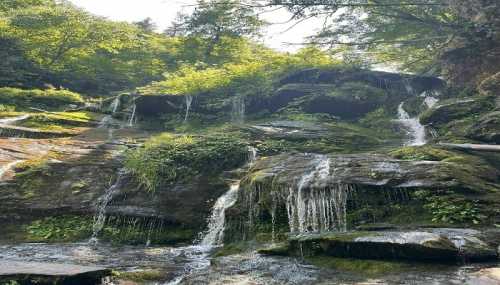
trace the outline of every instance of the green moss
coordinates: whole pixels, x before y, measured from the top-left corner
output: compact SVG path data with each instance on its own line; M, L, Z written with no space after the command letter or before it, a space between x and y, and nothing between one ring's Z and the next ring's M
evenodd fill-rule
M221 134L218 136L213 135L209 136L178 136L167 133L153 137L142 147L127 153L125 164L127 168L131 170L140 183L141 183L150 191L155 191L159 186L177 182L186 181L200 174L218 174L223 171L235 168L243 164L247 157L247 151L246 144L237 139Z
M413 267L409 264L400 262L396 262L373 260L342 258L338 258L322 256L317 256L313 257L307 257L305 260L319 267L343 271L351 272L358 275L372 277L382 276L388 274L400 273L405 272Z
M457 157L456 153L442 149L429 146L409 146L390 151L389 155L397 159L408 160L420 160L437 161L441 161L452 158Z
M35 107L52 109L56 109L71 104L79 104L83 103L83 99L79 94L65 90L59 90L53 89L41 90L35 89L29 90L25 90L14 88L5 87L0 89L0 103L2 103L16 106L16 110L22 110L31 107Z

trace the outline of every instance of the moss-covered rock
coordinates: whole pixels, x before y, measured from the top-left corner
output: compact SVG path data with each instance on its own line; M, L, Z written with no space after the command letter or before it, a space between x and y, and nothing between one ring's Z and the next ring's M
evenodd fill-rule
M481 116L478 121L471 126L467 132L467 137L480 141L496 144L500 144L500 111L493 112L487 113Z
M329 256L349 258L374 259L432 260L453 261L464 259L471 260L490 260L498 258L495 250L480 239L481 233L473 230L457 229L441 229L440 228L415 231L391 231L312 234L293 236L289 239L289 245L279 250L279 254L286 250L292 255L301 256ZM272 250L264 253L274 254Z

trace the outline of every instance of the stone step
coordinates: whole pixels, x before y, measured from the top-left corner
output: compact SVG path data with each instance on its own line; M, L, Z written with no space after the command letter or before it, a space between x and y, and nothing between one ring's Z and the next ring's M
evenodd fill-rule
M0 260L0 284L10 284L14 281L23 284L86 284L90 285L97 284L102 284L104 279L112 275L112 271L113 270L101 267L75 265L67 264L48 263L32 262L22 262L16 261Z

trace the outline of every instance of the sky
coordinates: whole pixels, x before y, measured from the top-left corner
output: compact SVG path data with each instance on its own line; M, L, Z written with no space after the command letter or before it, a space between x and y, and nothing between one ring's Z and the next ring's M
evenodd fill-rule
M74 4L85 9L90 12L97 15L107 17L108 19L120 21L135 22L142 20L148 17L152 18L159 30L165 30L175 18L178 12L189 12L196 0L69 0ZM290 13L282 9L277 11L272 11L266 12L261 15L263 19L272 24L265 29L265 36L263 40L266 45L279 50L286 51L293 51L301 47L296 45L288 45L285 43L300 43L304 42L306 37L314 34L321 25L321 19L311 19L301 23L290 29L294 23L286 23L289 19Z

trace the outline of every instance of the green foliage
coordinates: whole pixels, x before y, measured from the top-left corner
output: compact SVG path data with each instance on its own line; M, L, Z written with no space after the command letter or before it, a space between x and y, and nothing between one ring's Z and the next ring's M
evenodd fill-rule
M85 238L90 236L92 232L92 220L87 218L83 218L79 216L75 216L67 215L69 216L49 217L34 221L29 225L27 227L28 239L35 241L56 241L60 242L65 241L74 241Z
M66 90L58 90L54 89L40 90L39 89L25 90L14 88L5 87L0 89L0 103L15 105L17 110L29 107L51 108L52 109L62 107L71 104L79 104L83 103L83 99L79 94Z
M405 160L419 160L438 161L442 161L446 159L456 157L458 154L438 148L426 146L417 146L419 147L411 146L407 146L409 147L404 147L391 151L390 155L395 158Z
M246 145L234 138L223 136L225 135L199 137L187 136L180 136L164 133L164 134L153 137L142 147L132 151L128 152L125 164L127 168L131 170L140 183L144 185L147 190L154 191L163 185L189 180L200 174L216 174L226 170L240 166L246 159L247 152Z
M155 82L148 86L139 89L142 94L147 95L169 94L178 95L200 95L210 93L217 96L232 95L255 95L253 94L265 95L269 93L274 82L278 78L285 72L289 72L303 68L310 67L325 67L338 63L325 53L312 47L308 47L292 55L287 55L278 53L262 48L259 50L259 54L250 55L250 58L241 58L241 62L232 62L213 67L197 66L188 65L180 68L177 72L170 74L162 81Z
M437 223L456 224L479 224L486 217L480 213L480 209L476 201L473 201L455 198L447 193L449 195L434 195L428 191L424 190L420 190L415 193L416 197L424 201L424 208L430 212L432 216L432 221Z

